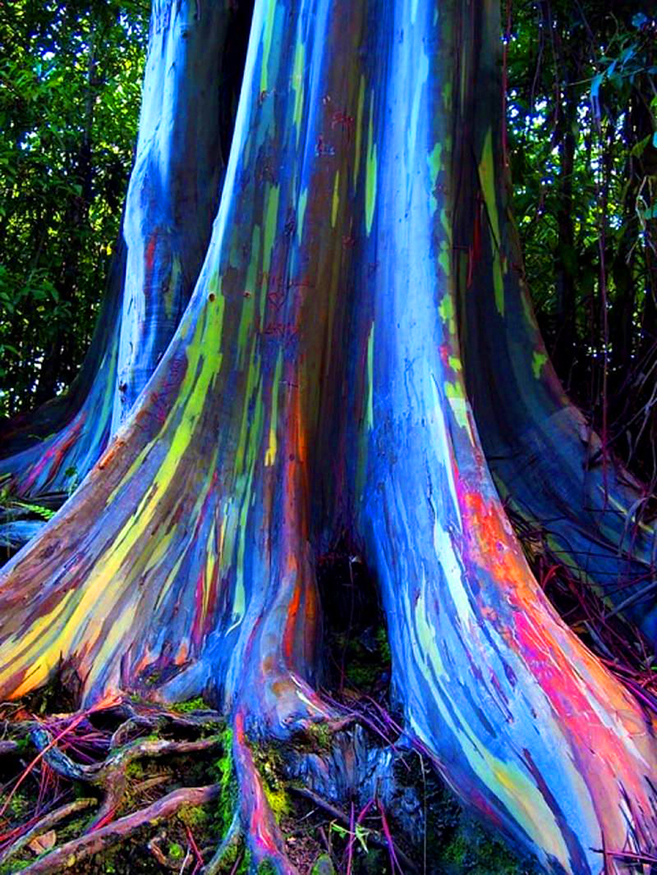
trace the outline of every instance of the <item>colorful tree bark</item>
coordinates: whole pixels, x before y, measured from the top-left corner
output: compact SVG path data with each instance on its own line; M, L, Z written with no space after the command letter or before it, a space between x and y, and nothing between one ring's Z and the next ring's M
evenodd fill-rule
M491 480L466 393L456 316L459 300L461 172L456 145L476 133L458 130L473 67L495 32L493 2L398 0L393 4L340 0L259 0L255 7L242 91L222 196L198 282L173 339L115 439L80 488L40 537L9 563L0 582L0 695L17 697L43 684L62 659L81 676L86 706L134 691L164 701L210 696L233 723L236 768L244 791L238 816L249 834L255 862L270 858L279 872L291 872L248 745L251 735L285 738L335 716L314 690L322 673L321 619L314 565L320 552L347 530L379 582L391 642L394 687L405 712L407 734L421 743L456 791L500 829L533 850L552 872L591 873L603 870L602 848L653 849L657 838L653 785L656 751L652 727L634 699L609 675L557 616L529 571Z

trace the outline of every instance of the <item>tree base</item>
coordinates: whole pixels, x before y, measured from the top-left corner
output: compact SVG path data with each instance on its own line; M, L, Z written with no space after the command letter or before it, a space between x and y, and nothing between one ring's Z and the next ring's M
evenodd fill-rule
M7 741L0 753L0 767L6 785L0 803L0 873L101 873L220 873L273 872L306 875L435 872L510 873L524 875L540 871L515 856L467 815L419 751L405 744L395 721L373 697L345 690L340 701L330 699L332 709L343 714L342 724L316 723L285 741L248 738L238 718L231 727L199 700L167 708L129 699L100 710L38 718L21 703L3 706Z

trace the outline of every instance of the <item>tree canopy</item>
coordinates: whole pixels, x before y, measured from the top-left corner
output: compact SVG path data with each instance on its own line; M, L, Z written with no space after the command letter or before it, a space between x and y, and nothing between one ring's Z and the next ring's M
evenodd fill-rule
M508 144L513 183L513 203L523 245L528 283L544 337L565 386L600 431L608 446L656 489L654 369L657 365L657 324L655 319L657 231L655 223L657 198L657 28L651 3L619 2L611 6L594 2L553 2L510 3L505 35L508 62L507 85Z

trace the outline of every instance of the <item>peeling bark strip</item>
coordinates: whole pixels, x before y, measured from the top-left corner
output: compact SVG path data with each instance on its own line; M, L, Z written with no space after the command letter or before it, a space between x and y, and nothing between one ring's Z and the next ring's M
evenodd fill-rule
M256 862L269 858L279 872L292 872L248 745L248 736L283 737L337 717L312 688L321 670L319 602L314 567L316 556L346 530L359 543L379 582L390 634L395 688L405 709L406 725L458 793L555 872L599 873L604 865L597 847L653 852L657 843L653 785L657 752L652 730L641 709L558 618L528 569L491 479L466 393L457 318L462 293L461 211L480 217L483 195L487 225L472 225L472 282L509 230L497 213L492 130L469 121L471 73L497 38L493 2L406 0L259 0L255 7L242 90L222 195L199 280L172 341L113 444L57 518L5 570L0 583L0 696L18 697L45 682L63 658L83 679L85 706L131 691L168 702L209 695L231 720L236 773L243 792L238 815ZM480 294L504 321L513 310L498 256ZM143 255L163 277L170 251L143 233ZM479 155L477 185L464 186L463 142ZM184 27L168 36L171 58L184 57ZM179 0L170 7L185 21L193 19L193 8ZM470 373L478 354L465 332ZM607 868L628 871L618 857ZM512 354L514 337L500 331Z

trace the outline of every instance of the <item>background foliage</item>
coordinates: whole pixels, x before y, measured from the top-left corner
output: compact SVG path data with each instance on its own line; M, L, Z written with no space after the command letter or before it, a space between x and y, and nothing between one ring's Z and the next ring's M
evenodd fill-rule
M71 0L67 2L14 0L0 3L0 414L8 415L47 400L72 381L88 345L118 227L136 137L149 4L108 0Z
M587 0L527 0L513 4L505 38L508 46L508 135L513 183L513 202L524 248L527 277L546 342L566 388L592 420L603 438L605 450L613 450L649 483L651 493L657 486L657 91L657 23L653 4L627 0L610 3Z

